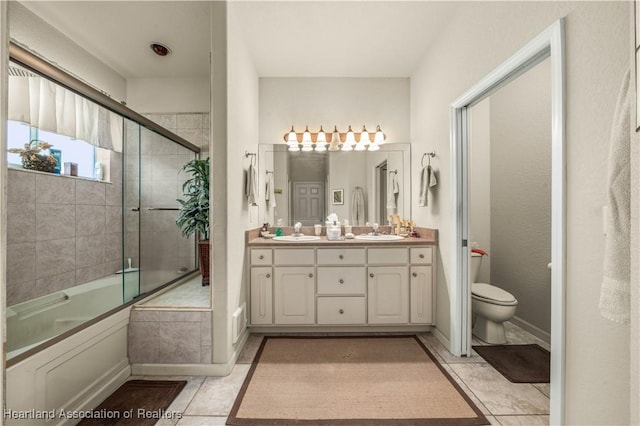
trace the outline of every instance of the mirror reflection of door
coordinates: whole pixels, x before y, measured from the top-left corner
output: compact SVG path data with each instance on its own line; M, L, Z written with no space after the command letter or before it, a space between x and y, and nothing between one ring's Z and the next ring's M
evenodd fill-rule
M324 204L325 197L324 182L293 182L293 223L301 222L305 226L309 226L323 222L324 212L325 211Z
M377 194L376 212L374 220L376 223L383 224L387 215L387 173L388 169L386 159L376 167L376 189L375 194Z

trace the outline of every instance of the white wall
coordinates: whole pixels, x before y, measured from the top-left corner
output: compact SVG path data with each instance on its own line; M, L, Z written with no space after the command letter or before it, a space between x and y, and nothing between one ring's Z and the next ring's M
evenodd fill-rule
M141 79L127 79L127 106L133 110L148 113L156 113L179 112L183 113L196 112L208 112L210 107L209 91L209 78L151 78ZM203 46L203 52L209 51L204 49L208 46Z
M226 261L227 276L225 281L226 291L222 293L227 301L227 329L230 329L230 317L238 307L245 302L247 295L246 284L249 280L245 275L245 243L244 232L248 229L259 227L258 207L248 205L244 192L244 172L249 167L250 159L245 157L245 151L258 154L258 78L256 70L244 41L236 18L233 6L229 4L227 28L227 75L226 82L227 98L226 115L227 137L223 139L212 139L212 156L215 168L218 145L226 143L226 184L227 248L226 253L219 253ZM231 335L218 340L222 335L214 333L215 338L214 351L218 351L217 345L226 343L229 356L233 353ZM214 289L214 301L219 296L217 285ZM217 93L214 86L213 96L215 101ZM211 201L216 205L215 196ZM218 186L214 180L213 185Z
M32 13L16 1L10 1L9 6L9 22L11 39L47 60L94 87L106 93L118 101L126 99L126 83L125 79L94 56L77 45L69 38Z
M283 142L283 137L293 124L297 132L302 132L307 124L311 132L317 132L322 124L325 131L331 131L336 124L340 132L346 132L349 125L356 131L360 131L362 125L366 125L368 131L374 131L378 123L387 136L387 143L409 142L409 78L271 78L261 77L260 82L260 135L259 139L260 143L274 144Z
M491 246L491 283L512 293L518 301L516 318L524 321L523 327L533 326L532 332L539 330L548 334L551 330L551 275L547 265L551 260L551 85L550 60L549 58L491 95Z
M439 229L439 256L441 260L437 278L438 329L446 335L450 333L449 284L451 220L450 202L449 109L451 102L560 17L566 16L567 188L566 361L565 424L629 424L629 328L605 320L599 315L598 306L603 254L602 207L605 203L605 183L600 172L607 156L609 135L617 92L625 71L629 66L629 2L530 2L469 2L458 8L458 12L411 77L411 138L414 142L414 152L437 150L438 156L433 162L440 171L439 189L435 201L429 209L412 209L417 223L430 223ZM414 180L421 159L413 155ZM417 200L418 189L415 184L413 200Z

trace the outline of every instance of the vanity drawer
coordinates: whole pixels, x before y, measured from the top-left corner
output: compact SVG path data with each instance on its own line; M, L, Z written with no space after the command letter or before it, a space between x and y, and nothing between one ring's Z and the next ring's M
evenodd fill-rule
M251 249L251 265L253 266L260 265L258 266L267 265L272 265L272 249Z
M314 265L315 261L314 248L308 249L274 249L274 265Z
M356 294L365 295L366 281L365 277L366 272L364 267L318 267L317 291L319 295L334 294Z
M408 250L405 246L404 248L368 248L368 264L407 264L409 259Z
M419 247L417 248L410 248L410 259L412 264L431 264L433 260L432 259L432 247Z
M365 264L365 249L317 249L317 263L320 265L361 265Z
M318 324L326 325L365 324L366 320L365 309L366 306L364 297L317 297L317 318Z

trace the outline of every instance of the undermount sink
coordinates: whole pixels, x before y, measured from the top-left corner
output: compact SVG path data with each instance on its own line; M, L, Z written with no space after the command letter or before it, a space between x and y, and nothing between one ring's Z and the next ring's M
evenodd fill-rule
M374 241L393 241L400 240L404 239L404 237L396 235L378 234L380 235L359 235L355 236L355 239L361 240Z
M273 240L278 241L299 242L320 240L322 238L318 236L311 236L303 235L297 236L291 235L289 236L277 236L273 238Z

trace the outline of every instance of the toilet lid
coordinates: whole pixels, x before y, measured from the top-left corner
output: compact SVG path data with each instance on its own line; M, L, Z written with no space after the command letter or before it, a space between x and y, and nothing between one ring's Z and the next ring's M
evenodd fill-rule
M472 283L472 294L486 299L493 300L500 302L506 303L513 302L517 299L510 293L502 289L492 285L484 283Z

